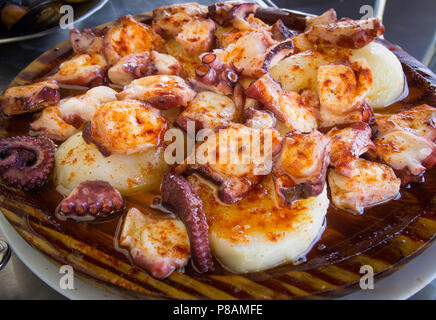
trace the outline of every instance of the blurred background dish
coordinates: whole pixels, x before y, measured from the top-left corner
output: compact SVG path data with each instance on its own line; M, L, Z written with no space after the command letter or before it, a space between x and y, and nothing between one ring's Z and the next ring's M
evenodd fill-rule
M67 12L62 9L63 5L68 5L72 6L74 14L74 22L76 23L88 17L103 7L109 0L70 0L66 1L56 0L0 0L0 44L19 41L41 37L56 31L59 27L60 20Z

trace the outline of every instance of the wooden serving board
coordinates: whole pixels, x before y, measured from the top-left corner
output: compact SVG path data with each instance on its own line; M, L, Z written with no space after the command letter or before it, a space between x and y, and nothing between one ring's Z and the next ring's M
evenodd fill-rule
M244 275L232 274L219 266L214 273L198 274L189 265L184 273L175 272L165 280L154 279L145 272L132 266L126 255L114 249L114 236L118 221L100 225L94 224L78 224L70 221L62 223L54 218L53 210L61 197L55 194L53 186L48 185L39 190L28 193L12 189L5 185L0 185L0 209L20 235L32 245L59 263L71 265L91 281L96 281L120 290L120 295L143 298L178 299L283 299L331 297L343 295L359 288L360 270L363 265L372 266L378 280L395 271L430 245L436 236L436 169L426 172L425 183L414 184L410 189L402 189L400 199L366 210L364 215L358 216L330 207L326 219L327 227L321 238L308 255L306 262L298 265L286 265L262 272ZM36 81L51 71L73 54L69 41L65 41L42 55L29 65L11 82L10 86L24 85ZM30 115L11 119L0 119L0 137L27 133ZM403 101L392 106L387 110L404 110L424 101L428 95L420 95L423 84L412 79L406 72L412 94ZM150 20L150 12L136 16L139 21ZM128 201L134 201L141 202L139 197Z

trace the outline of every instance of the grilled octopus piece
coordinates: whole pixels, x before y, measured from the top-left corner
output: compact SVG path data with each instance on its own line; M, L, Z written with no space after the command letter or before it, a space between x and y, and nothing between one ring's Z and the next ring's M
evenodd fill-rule
M276 125L277 121L275 117L272 112L265 110L258 110L250 107L246 110L244 115L245 117L245 125L251 128L260 130L268 128L274 128Z
M202 129L211 129L211 130L229 125L233 121L237 120L240 114L240 110L233 101L233 100L226 96L217 93L204 91L206 92L199 92L194 99L188 104L187 108L182 111L176 118L176 124L184 130L188 132L190 121L195 125L195 131Z
M96 29L83 29L81 32L77 29L71 29L70 32L70 41L72 46L75 53L102 53L104 41L104 31Z
M359 156L365 153L369 150L375 150L375 146L371 139L372 135L371 127L367 123L362 122L354 123L343 129L334 128L326 134L331 138L331 150L330 154L331 164L337 172L345 176L350 177L354 168L355 160L359 158Z
M224 49L216 49L214 51L224 63L233 64L236 68L240 69L243 75L251 77L258 77L264 74L279 61L293 53L294 48L294 44L292 40L288 39L278 43L273 40L269 31L261 30L243 33L235 42L229 45Z
M1 106L3 113L9 116L16 115L29 112L33 112L40 109L59 102L60 98L59 85L55 82L57 81L50 80L36 83L30 85L13 87L5 90L1 102Z
M336 11L332 8L322 14L318 16L308 16L306 19L306 31L309 31L313 26L318 25L328 25L337 22L337 15Z
M66 198L62 200L58 207L57 216L63 218L68 218L79 221L91 221L100 218L107 218L123 211L124 207L124 202L120 193L107 182L103 181L86 181L79 184Z
M293 53L294 51L294 42L290 39L285 39L285 40L269 48L269 49L265 56L262 68L265 72L269 72L269 69L283 59L287 57Z
M173 37L180 33L184 25L190 21L198 19L205 18L207 14L206 8L205 8L197 3L185 3L183 4L175 4L161 7L153 10L153 24L152 26L154 30L164 37L167 38Z
M263 67L266 53L270 47L274 45L275 43L268 32L260 31L254 31L242 35L235 43L230 45L224 49L213 51L218 54L224 63L233 63L236 68L240 69L245 76L258 77L266 72L261 68Z
M175 168L178 174L189 175L194 173L198 173L213 182L219 185L218 196L223 203L234 203L241 199L267 175L271 173L272 165L272 160L276 154L280 151L281 143L281 138L279 132L272 128L268 128L261 130L250 128L241 124L231 123L230 125L215 132L207 137L207 140L199 145L194 152L187 157L184 163Z
M135 100L125 100L121 101L112 101L100 106L91 119L85 126L83 131L82 138L89 144L93 142L105 158L113 153L124 154L130 154L147 150L151 147L159 146L162 142L168 124L165 118L162 117L157 110L146 104Z
M317 83L320 102L320 127L325 128L357 122L370 122L373 117L373 113L372 109L365 101L365 97L371 87L373 81L371 69L364 59L360 59L350 64L347 63L343 64L340 62L333 64L322 66L318 69L318 76Z
M44 109L39 113L35 115L33 122L32 121L30 125L31 129L39 133L44 135L53 140L58 141L63 141L67 139L79 131L80 130L64 121L61 116L58 105L54 105Z
M295 92L287 92L282 89L279 83L274 80L269 74L266 74L254 82L245 92L246 96L257 100L264 105L265 109L269 110L275 115L277 119L285 123L289 128L303 132L308 132L317 127L317 122L313 112L304 105L300 95Z
M287 134L283 140L282 150L275 161L272 174L273 174L276 189L281 205L290 205L297 200L319 195L324 189L327 169L330 162L329 154L331 149L330 142L332 140L314 129L311 133L301 133L296 131L292 131Z
M365 208L370 207L387 202L397 197L399 193L401 182L395 175L394 171L388 166L384 164L369 161L362 159L357 159L352 170L350 177L346 177L340 174L334 169L329 169L328 178L332 201L335 206L341 209L357 214L362 214Z
M227 26L229 23L228 15L230 10L236 5L242 4L241 3L241 1L226 1L222 2L218 2L208 6L208 14L211 19L215 21L218 25L223 26Z
M150 104L155 108L164 110L169 109L174 107L185 106L195 97L195 91L187 84L183 78L171 75L155 75L141 78L133 81L125 87L123 91L117 94L117 98L121 100L126 99L136 99Z
M0 172L2 179L16 187L27 190L42 186L47 180L54 165L54 155L56 148L52 140L44 136L37 137L23 136L0 139Z
M161 49L164 45L164 40L148 26L137 21L130 15L125 15L118 19L116 23L106 31L104 39L104 46L103 51L107 61L110 65L114 65L123 57L135 53Z
M327 24L314 24L309 22L310 27L306 32L308 40L312 42L316 45L337 46L350 49L358 49L363 47L384 33L385 29L380 19L378 18L371 18L367 20L361 20L341 19L340 21ZM325 22L329 22L327 18Z
M191 254L196 268L201 272L214 271L214 265L208 237L208 226L203 208L202 202L198 195L192 186L184 177L175 174L167 173L164 174L161 186L161 194L163 202L171 207L185 225L188 233L191 247Z
M70 85L74 85L86 87L93 87L102 85L105 81L108 65L104 56L100 53L80 53L68 60L62 63L59 67L59 69L51 78L62 84Z
M163 279L167 277L176 269L187 265L190 255L190 248L188 235L184 224L178 219L173 219L166 216L160 216L154 213L142 212L135 208L131 208L125 217L120 237L120 245L129 248L131 257L134 263L138 266L143 268L153 276L159 279Z
M421 105L396 114L392 114L388 115L384 114L377 114L376 119L384 120L388 120L394 123L399 127L407 130L412 132L417 135L430 140L431 141L436 142L436 108L428 105Z
M211 51L213 48L215 43L215 39L214 35L216 30L216 26L213 20L209 19L196 19L184 24L182 28L180 33L176 36L176 40L181 46L183 50L186 55L197 56L202 53Z
M76 128L81 128L83 124L91 120L92 117L98 108L105 103L116 100L116 91L109 87L103 86L99 86L88 90L85 94L67 98L61 100L58 107L62 119L67 123L72 125Z
M254 14L260 6L259 4L250 2L232 1L227 1L223 2L220 2L213 4L208 7L209 17L215 21L218 25L225 26L231 25L236 28L240 30L252 30L250 23L245 19L250 15Z
M295 31L290 29L285 25L281 19L279 19L273 24L271 28L272 38L277 41L283 41L294 37L298 35L299 34Z
M227 15L228 21L236 28L242 30L250 30L251 28L250 24L244 19L250 14L254 14L260 6L259 4L255 3L241 3L233 6L229 11Z
M108 76L110 81L114 84L122 86L126 85L133 81L133 80L147 76L156 75L179 75L182 69L180 64L175 57L152 50L151 52L142 52L129 55L122 58L113 66L108 71Z
M420 177L424 173L426 169L431 169L436 163L436 144L432 141L424 137L419 136L408 130L400 127L390 120L376 120L377 130L377 135L374 143L376 147L376 151L370 152L370 156L375 159L380 159L394 169L397 176L401 178L402 186L406 185Z

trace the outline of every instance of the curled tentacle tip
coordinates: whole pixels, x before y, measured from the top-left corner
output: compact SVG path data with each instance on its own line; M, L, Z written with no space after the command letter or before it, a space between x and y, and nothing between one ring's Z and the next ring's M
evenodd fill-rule
M52 140L44 136L35 137L25 136L17 136L19 137L6 138L0 140L0 172L2 179L16 187L27 190L42 186L47 180L54 165L54 155L56 147Z

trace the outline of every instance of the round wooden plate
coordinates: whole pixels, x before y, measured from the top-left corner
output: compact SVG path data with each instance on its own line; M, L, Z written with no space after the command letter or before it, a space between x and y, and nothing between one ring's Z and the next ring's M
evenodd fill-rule
M401 198L367 210L361 217L329 207L326 220L327 226L321 238L308 255L306 261L298 265L286 265L262 272L244 275L233 274L219 267L214 273L200 274L188 267L184 273L175 272L165 280L158 280L131 265L130 261L122 254L114 251L113 233L102 228L93 230L92 241L82 235L86 230L86 226L75 224L76 232L65 232L64 226L55 219L47 204L48 187L29 193L21 192L0 184L0 209L20 235L32 245L62 264L69 264L84 275L110 285L112 293L115 287L124 296L148 298L201 299L275 299L320 298L339 296L358 289L361 276L362 266L369 266L374 271L376 280L394 272L411 259L415 257L431 244L436 234L436 170L432 169L425 174L425 183L412 184L411 188L401 190ZM385 42L397 55L404 54L402 61L411 92L408 98L387 110L400 110L409 108L424 102L432 103L435 96L435 75L399 48ZM51 71L73 54L69 41L65 41L42 55L29 65L11 82L10 86L24 85L36 81ZM17 135L27 124L30 117L19 119L0 119L0 137ZM145 13L134 17L141 21L150 20L150 13ZM278 17L289 14L283 11L273 13Z

